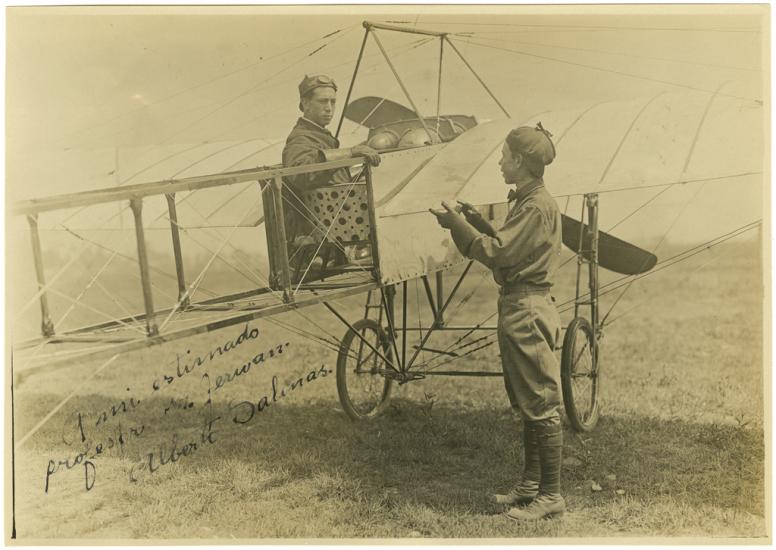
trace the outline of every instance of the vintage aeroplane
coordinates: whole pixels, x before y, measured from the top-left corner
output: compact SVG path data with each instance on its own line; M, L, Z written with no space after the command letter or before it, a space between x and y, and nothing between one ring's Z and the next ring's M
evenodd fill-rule
M654 253L598 229L601 195L653 188L658 195L673 188L758 174L761 167L741 166L734 147L719 147L726 140L748 142L751 116L761 116L761 106L723 90L664 93L645 99L596 104L579 109L512 118L449 38L448 33L364 22L365 32L342 116L369 129L368 143L381 151L382 164L376 169L356 158L298 167L254 167L101 189L24 201L13 206L14 213L28 217L38 290L26 305L40 304L41 337L13 343L15 375L99 357L110 360L123 353L288 312L301 314L304 307L322 304L347 328L344 336L335 344L320 334L317 339L337 350L337 386L343 410L353 419L372 418L384 409L394 385L434 376L501 376L498 372L439 369L492 343L483 333L493 334L495 327L486 320L463 325L450 323L449 310L473 263L462 257L428 211L443 199L473 203L487 219L499 222L509 208L496 161L505 136L514 126L542 124L553 132L559 155L547 173L548 187L563 208L563 242L573 251L577 270L574 298L563 306L574 308L561 348L563 393L567 416L576 430L592 430L599 416L600 364L599 345L609 312L600 312L599 294L628 287L656 267L667 267L692 255L698 246L660 263ZM132 211L144 311L68 329L51 315L48 299L51 295L75 304L79 301L55 289L58 274L47 278L38 227L39 218L55 211L72 212L110 203L128 206ZM247 186L260 194L263 216L252 217L256 202L243 218L231 221L234 228L264 226L267 252L270 265L242 265L262 283L239 291L195 299L205 274L230 240L230 231L194 280L187 278L180 234L188 229L177 213L182 203L198 193ZM385 31L424 35L440 42L440 58L446 48L457 54L506 116L486 123L468 115L424 114L418 109L379 38ZM299 198L304 210L292 214L307 217L319 239L301 264L287 248L284 220L290 213L285 176L349 167L355 176L353 182L313 190ZM166 204L161 215L168 220L178 293L162 308L152 280L159 275L148 262L145 230L148 204ZM396 78L411 108L372 95L349 102L368 38L372 37ZM368 260L313 268L313 259L324 245L343 251L352 245L369 247ZM408 322L410 283L421 283L432 321L422 327ZM363 319L348 319L333 302L353 295L366 295ZM455 333L454 343L442 349L430 346L432 335L442 332ZM599 267L623 276L603 285L599 284ZM572 197L581 205L578 220L567 212ZM443 274L457 269L454 285L447 292ZM731 232L703 243L706 248L728 239ZM87 289L100 277L100 271L88 282Z

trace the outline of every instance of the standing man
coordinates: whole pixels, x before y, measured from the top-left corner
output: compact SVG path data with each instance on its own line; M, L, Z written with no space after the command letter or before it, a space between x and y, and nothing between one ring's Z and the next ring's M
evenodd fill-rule
M550 135L539 123L536 128L520 127L509 133L503 146L500 164L505 183L516 187L509 192L509 201L514 202L501 229L496 230L469 204L463 203L455 209L443 202L444 210L433 211L442 227L450 229L454 242L462 254L489 267L500 289L498 304L498 338L506 389L512 408L520 413L523 421L524 469L520 480L507 494L494 495L498 503L516 505L506 513L514 520L535 520L565 512L565 502L560 493L562 434L559 415L560 395L560 368L554 350L560 336L560 319L550 292L559 263L562 239L560 211L543 184L544 167L553 161L556 153Z
M345 158L364 157L375 167L380 163L380 156L376 151L364 145L358 145L352 148L340 149L338 140L325 128L331 121L335 112L337 86L332 79L324 75L304 77L298 87L300 98L299 108L303 115L299 119L287 138L282 154L283 165L287 167L311 164ZM300 200L302 192L314 188L352 182L348 167L334 170L309 173L286 177L285 182L292 192L283 196L291 207L285 210L287 238L293 248L307 244L314 244L316 240L312 237L313 225L301 214L306 211Z

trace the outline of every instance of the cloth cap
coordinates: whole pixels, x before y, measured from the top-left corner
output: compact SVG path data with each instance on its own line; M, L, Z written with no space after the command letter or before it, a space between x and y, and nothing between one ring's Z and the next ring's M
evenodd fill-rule
M306 75L298 86L300 98L303 97L312 90L319 87L329 87L337 91L337 87L333 79L325 75L306 76Z
M525 126L514 129L508 134L506 141L510 149L513 154L519 153L523 155L530 172L537 177L541 177L544 172L544 166L549 165L554 160L556 153L554 145L551 139L552 134L543 128L540 121L536 127L531 127Z

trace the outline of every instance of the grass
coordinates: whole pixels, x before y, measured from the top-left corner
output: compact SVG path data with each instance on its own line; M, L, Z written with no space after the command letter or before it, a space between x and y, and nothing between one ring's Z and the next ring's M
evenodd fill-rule
M333 371L336 354L264 321L255 323L262 336L154 393L150 384L164 373L174 372L176 353L202 354L240 333L238 327L121 358L87 385L81 383L96 365L82 365L28 378L15 389L16 435L25 434L65 395L78 386L80 392L16 453L15 525L19 538L337 538L427 537L432 538L635 537L766 537L764 468L761 276L755 246L737 246L718 251L718 264L699 268L707 260L690 261L633 286L616 311L639 307L609 326L604 340L603 417L593 432L579 435L565 427L562 487L570 509L562 520L519 526L506 518L488 496L513 482L520 467L519 422L509 409L502 380L438 377L398 387L384 415L368 423L351 424L339 407L333 372L306 383L244 424L234 423L235 403L268 395L273 374L282 387L322 365ZM130 468L146 453L169 448L173 432L179 441L198 440L207 388L200 374L216 375L232 371L258 351L289 341L285 354L257 366L214 393L213 410L218 417L215 444L201 444L195 452L129 483ZM93 489L85 492L83 468L53 473L48 494L43 493L48 461L76 456L79 446L65 444L78 434L75 413L81 412L89 438L95 443L131 426L145 426L142 434L94 459L97 477ZM459 322L476 322L494 310L491 282L476 275L463 286L462 295L482 281L484 288L460 312ZM498 353L493 345L453 364L463 369L499 370ZM142 401L138 406L94 427L98 414L131 395ZM344 332L320 311L306 311L334 335ZM164 413L172 398L195 403L191 409L176 408ZM350 319L357 319L361 305L354 301L342 305ZM572 286L567 272L558 293L559 304ZM442 334L432 347L443 347L454 337ZM603 490L591 491L592 480ZM413 307L408 318L418 321Z

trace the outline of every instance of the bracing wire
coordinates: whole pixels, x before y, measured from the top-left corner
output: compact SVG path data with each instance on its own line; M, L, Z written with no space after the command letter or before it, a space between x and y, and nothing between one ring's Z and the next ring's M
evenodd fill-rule
M660 262L651 271L635 276L626 276L602 286L599 295L600 297L629 284L636 280L644 278L681 262L751 230L760 225L763 220L756 220L701 244L694 246ZM453 344L444 349L444 356L474 344L465 341L475 330L483 326L496 316L498 312L492 312L480 321L471 329L455 340ZM482 348L479 348L458 356L425 369L428 370L446 365ZM570 310L573 306L575 298L558 305L559 311L563 313ZM419 363L418 367L428 367L441 358L440 354L425 363ZM473 342L483 341L486 337L473 340ZM625 314L621 314L616 318L618 319Z
M227 235L225 244L237 253L236 258L239 263L247 270L247 274L227 260L202 243L198 242L189 235L198 244L210 252L219 256L220 259L243 276L254 283L262 284L266 284L270 291L279 301L283 300L281 295L269 287L268 278L255 267L249 265L238 255L241 251L234 246L229 240L231 237ZM293 311L327 335L336 340L336 337L322 327L300 312L295 307ZM205 219L204 215L196 209L193 205L189 204L189 207L201 218ZM221 233L214 229L214 232L219 238L224 237ZM184 232L188 233L183 226L179 226Z
M326 46L326 44L324 44L324 45L312 52L311 52L310 56L311 55L315 53L320 49ZM667 188L662 191L661 192L661 193L666 191L667 189ZM625 221L624 220L620 221L622 222L618 222L618 224L623 222L621 221ZM657 197L652 197L654 198L650 200L655 200L653 199ZM521 52L515 52L518 53L523 53ZM659 192L658 196L660 194ZM460 308L460 303L459 306ZM695 30L694 28L693 30ZM682 183L684 183L683 181Z
M675 284L683 283L690 279L697 272L711 264L720 260L721 255L715 255L707 261L696 267L688 274L676 283ZM610 319L606 325L609 326L619 319L631 313L642 306L648 301L643 300L616 316ZM738 236L744 233L740 233L735 236Z
M531 57L601 72L657 83L702 92L711 93L714 91L708 89L675 82L667 80L650 77L583 63L576 62L564 59L507 48L470 40L467 40L466 44L471 44L477 46L506 52L527 57ZM718 94L727 97L749 101L761 104L763 100L732 94Z
M321 47L307 54L292 63L287 65L267 78L266 80L259 83L223 102L219 102L215 108L209 111L204 115L167 136L160 143L162 144L167 143L172 139L209 118L216 113L235 103L241 99L261 89L264 84L279 75L302 63L309 57L321 51ZM325 45L327 46L341 38L344 34L340 34Z
M69 137L112 123L125 117L133 115L165 102L169 101L192 91L229 77L267 62L340 33L344 31L349 31L358 25L352 25L348 27L341 28L317 38L298 44L268 57L260 57L259 60L226 73L172 93L157 100L148 103L138 108L105 120L97 124L76 131L62 139Z
M537 28L550 29L565 29L590 31L605 30L628 31L678 31L682 32L691 31L703 32L760 33L760 28L731 28L709 27L664 27L596 25L555 25L547 24L507 23L501 22L495 23L477 22L468 20L464 22L460 21L456 22L452 21L426 21L420 22L424 25L442 25L451 26L455 25L501 27ZM389 20L384 22L390 24L411 24L411 21L407 21Z
M129 255L123 254L107 247L76 232L72 229L62 225L64 231L69 233L78 239L89 243L98 248L111 253L116 252L116 257L135 263L137 260ZM177 281L177 276L170 273L155 266L149 265L149 269L154 272L173 280ZM209 295L214 298L217 294L209 290L202 288L203 292ZM152 283L151 284L153 288L164 295L164 291ZM132 276L139 280L141 276L131 271Z
M749 72L760 71L760 68L741 67L695 61L639 55L617 51L588 48L584 48L534 42L528 42L516 40L492 38L480 36L478 32L470 33L454 33L455 36L470 37L476 37L477 39L510 44L519 44L544 48L545 47L591 53L600 53L610 55L649 60L706 67L718 68Z
M641 279L681 262L691 257L749 231L755 228L761 224L763 220L755 220L724 234L718 236L703 243L694 246L659 262L656 265L652 270L638 275L627 275L612 281L600 287L599 297L629 284L631 279L636 280ZM569 311L576 299L573 298L557 305L561 312ZM585 294L579 297L584 298L589 296L589 294Z
M157 145L168 143L173 138L206 119L217 112L236 102L243 97L267 87L266 84L280 74L299 64L311 56L340 38L347 33L339 34L339 35L316 50L305 55L291 64L284 67L258 84L252 86L248 89L222 103L219 102L217 106L204 115L171 134L158 143ZM166 157L151 164L121 181L118 185L122 185L153 167L184 153L196 149L203 144L196 144L185 149L171 154ZM65 220L65 222L81 211L86 207L80 207ZM241 144L232 144L225 149L228 149ZM335 34L331 32L328 36Z

